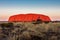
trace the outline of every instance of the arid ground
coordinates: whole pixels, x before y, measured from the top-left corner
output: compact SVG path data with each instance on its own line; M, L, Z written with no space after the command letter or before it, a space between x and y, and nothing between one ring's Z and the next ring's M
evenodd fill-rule
M0 22L0 40L60 40L60 22L52 22L46 23L42 22L42 23L28 22L11 22L13 23L7 22Z

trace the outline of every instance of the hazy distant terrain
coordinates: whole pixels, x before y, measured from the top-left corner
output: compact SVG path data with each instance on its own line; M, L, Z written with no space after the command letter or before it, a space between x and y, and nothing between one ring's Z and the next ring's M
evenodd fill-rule
M28 22L11 22L13 23L5 22L0 22L0 40L60 40L60 22L55 22L51 23L53 22L46 23L42 22L42 23Z

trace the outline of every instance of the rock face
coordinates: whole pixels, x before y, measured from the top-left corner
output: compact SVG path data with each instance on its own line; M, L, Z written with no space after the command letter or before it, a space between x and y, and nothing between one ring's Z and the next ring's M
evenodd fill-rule
M16 15L10 16L8 21L11 22L15 21L18 22L25 22L23 21L28 22L37 21L35 20L39 19L43 21L51 21L49 17L45 15L39 14L20 14Z

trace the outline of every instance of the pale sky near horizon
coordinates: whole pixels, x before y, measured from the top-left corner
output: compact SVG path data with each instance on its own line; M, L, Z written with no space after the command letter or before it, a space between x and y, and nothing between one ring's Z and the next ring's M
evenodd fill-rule
M23 14L30 13L34 13L46 15L50 17L52 21L53 20L59 20L60 22L60 0L0 0L0 21L7 21L10 16L23 13Z

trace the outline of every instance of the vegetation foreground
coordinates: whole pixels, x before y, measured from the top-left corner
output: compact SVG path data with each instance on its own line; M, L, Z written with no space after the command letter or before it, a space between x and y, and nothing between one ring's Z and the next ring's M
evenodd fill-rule
M60 22L59 22L51 23L53 22L45 23L40 23L26 22L13 22L11 23L7 22L5 23L0 23L0 40L60 40Z

